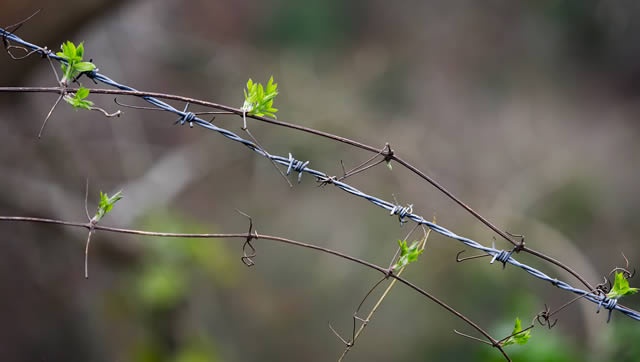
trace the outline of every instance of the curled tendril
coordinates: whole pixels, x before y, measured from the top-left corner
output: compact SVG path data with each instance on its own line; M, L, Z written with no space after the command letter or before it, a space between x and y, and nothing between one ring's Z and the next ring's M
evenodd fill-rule
M551 315L552 316L549 306L546 304L544 305L545 309L537 314L535 318L536 321L542 326L547 326L549 330L550 329L551 329L557 324L558 320L559 319L555 319L552 323L550 320Z
M254 239L258 239L259 237L258 232L253 230L253 225L252 218L247 214L239 210L235 210L239 213L249 219L249 228L246 239L243 245L242 252L243 250L243 255L240 260L248 267L255 265L253 258L257 256L256 248L250 243ZM247 246L251 250L251 254L247 254Z

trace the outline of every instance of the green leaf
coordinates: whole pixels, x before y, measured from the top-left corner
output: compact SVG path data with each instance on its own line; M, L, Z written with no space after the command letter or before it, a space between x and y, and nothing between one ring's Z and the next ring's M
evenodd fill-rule
M75 44L69 41L67 43L67 53L69 57L74 58L76 57L77 53Z
M275 90L273 83L273 76L271 76L267 84L267 92L273 92L271 91ZM274 86L277 87L277 86L278 85Z
M89 94L89 89L81 87L78 90L76 93L75 97L81 99L82 99L86 98Z
M523 345L527 343L531 335L529 330L522 332L521 322L519 318L516 318L514 328L511 334L511 336L502 343L503 346L507 346L513 344L518 344Z
M76 56L80 59L82 59L84 51L83 44L83 42L81 42L77 47L75 53Z
M75 65L75 69L78 73L91 71L95 69L96 67L93 63L87 62L80 62L73 65Z
M68 59L72 59L75 58L76 54L76 48L74 44L70 41L65 42L67 43L63 43L62 48L64 56Z
M389 170L392 170L392 166L390 161L387 161L386 163L386 167L387 166Z
M68 95L64 97L65 101L70 104L76 109L90 109L94 106L93 102L84 99L89 95L89 90L85 88L81 87L75 92L74 98Z
M416 260L417 260L418 256L424 252L424 249L419 249L420 241L416 241L411 244L411 246L407 246L406 241L398 240L398 243L400 247L400 256L398 260L392 269L396 269L401 268Z
M98 209L94 218L96 222L100 221L102 217L112 210L115 203L122 198L122 191L118 191L116 194L110 197L105 193L100 192L100 200L99 204Z
M73 106L74 109L84 109L91 110L94 104L93 102L87 100L83 100L67 96L63 98L66 102Z
M630 288L628 280L625 277L623 272L616 272L615 281L612 290L607 294L607 298L612 299L618 299L624 296L634 294L638 292L638 288Z

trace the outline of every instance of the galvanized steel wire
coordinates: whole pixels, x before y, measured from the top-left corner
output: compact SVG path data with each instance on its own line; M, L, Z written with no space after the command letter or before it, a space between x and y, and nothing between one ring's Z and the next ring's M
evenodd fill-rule
M617 299L610 299L595 291L588 291L574 287L563 281L553 278L539 270L518 261L513 257L514 250L507 251L485 246L471 239L461 236L442 226L429 221L417 214L413 213L413 205L401 206L365 193L352 186L322 172L308 167L311 161L303 161L297 160L289 153L288 158L269 154L253 142L243 138L231 131L217 126L198 117L192 112L187 111L186 107L182 111L156 98L148 96L142 96L146 101L162 110L176 114L180 118L175 122L183 125L188 123L192 128L194 124L212 131L218 132L227 138L240 143L262 156L266 157L279 164L287 166L287 176L293 171L298 172L298 183L301 179L304 172L309 174L325 184L332 184L344 191L353 195L367 200L373 204L386 210L392 215L397 215L402 225L409 220L428 227L434 231L447 237L458 241L469 247L480 250L492 256L491 263L498 261L504 265L509 264L522 269L534 277L549 282L554 286L566 291L582 296L586 299L598 305L597 312L602 307L611 311L616 310L640 322L640 313L617 304ZM21 45L41 55L64 63L66 61L49 50L27 42L10 32L0 28L0 35L5 39ZM85 73L86 76L95 81L126 91L137 91L133 87L121 84L102 74L97 70Z

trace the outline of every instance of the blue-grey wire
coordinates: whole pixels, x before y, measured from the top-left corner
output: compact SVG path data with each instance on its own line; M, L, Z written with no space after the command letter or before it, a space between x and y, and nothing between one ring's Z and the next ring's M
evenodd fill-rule
M491 264L497 260L503 263L503 267L507 263L520 268L537 278L544 280L561 289L577 294L598 305L597 312L602 306L610 311L615 309L636 320L640 321L640 313L618 305L616 299L612 299L577 288L573 287L567 283L551 277L532 267L519 262L512 257L513 251L507 251L485 246L475 241L459 235L441 226L425 220L422 216L412 213L412 205L403 207L367 194L320 171L308 168L309 161L300 161L293 158L290 153L288 158L268 154L252 142L243 138L228 130L216 126L195 116L193 112L181 111L158 99L148 96L141 96L149 103L179 116L178 121L182 126L186 123L195 124L204 128L215 131L232 140L243 144L255 152L280 164L287 166L287 176L292 170L299 172L298 183L305 172L314 176L320 181L333 184L344 191L367 200L374 204L387 210L393 215L398 215L401 224L405 223L405 218L426 226L438 233L461 242L469 247L483 251L492 256ZM52 52L25 41L0 27L0 35L9 40L22 45L43 55L47 54L49 58L64 62L66 61ZM138 91L133 88L116 82L96 70L87 74L91 79L126 91Z

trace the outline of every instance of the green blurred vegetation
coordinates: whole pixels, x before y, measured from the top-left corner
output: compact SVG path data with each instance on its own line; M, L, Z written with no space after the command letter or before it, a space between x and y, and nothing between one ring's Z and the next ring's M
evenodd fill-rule
M564 234L574 238L579 237L586 231L590 230L596 218L596 210L598 206L600 191L593 185L594 179L581 178L569 181L550 192L531 206L530 215L545 222Z
M618 318L613 326L613 334L612 343L608 346L611 352L611 361L628 362L636 362L640 361L640 334L640 328L638 328L637 322L629 320L623 320L622 318Z
M505 350L514 361L523 362L569 362L584 361L586 357L577 352L577 348L568 341L557 335L552 335L553 331L541 331L542 328L537 327L531 332L532 336L526 345L514 345L505 347ZM479 346L475 348L476 352L474 358L476 361L493 362L504 361L504 357L496 350L488 346Z
M220 361L214 336L210 334L206 319L192 321L191 315L193 306L201 303L198 299L204 298L201 289L207 285L207 294L223 293L237 282L239 265L236 258L230 255L223 239L165 238L150 238L145 240L146 248L141 262L120 278L121 282L105 302L111 315L128 324L134 325L139 334L131 343L130 356L131 360L146 362L174 361L181 362ZM143 218L138 224L141 229L177 233L212 233L211 226L201 224L176 212L162 211L155 211Z
M327 48L344 47L349 45L355 40L359 28L357 22L353 20L358 18L365 8L365 3L359 0L355 1L330 0L316 1L279 0L273 3L270 16L264 18L256 40L257 44L270 47L274 46L302 50L310 50Z

